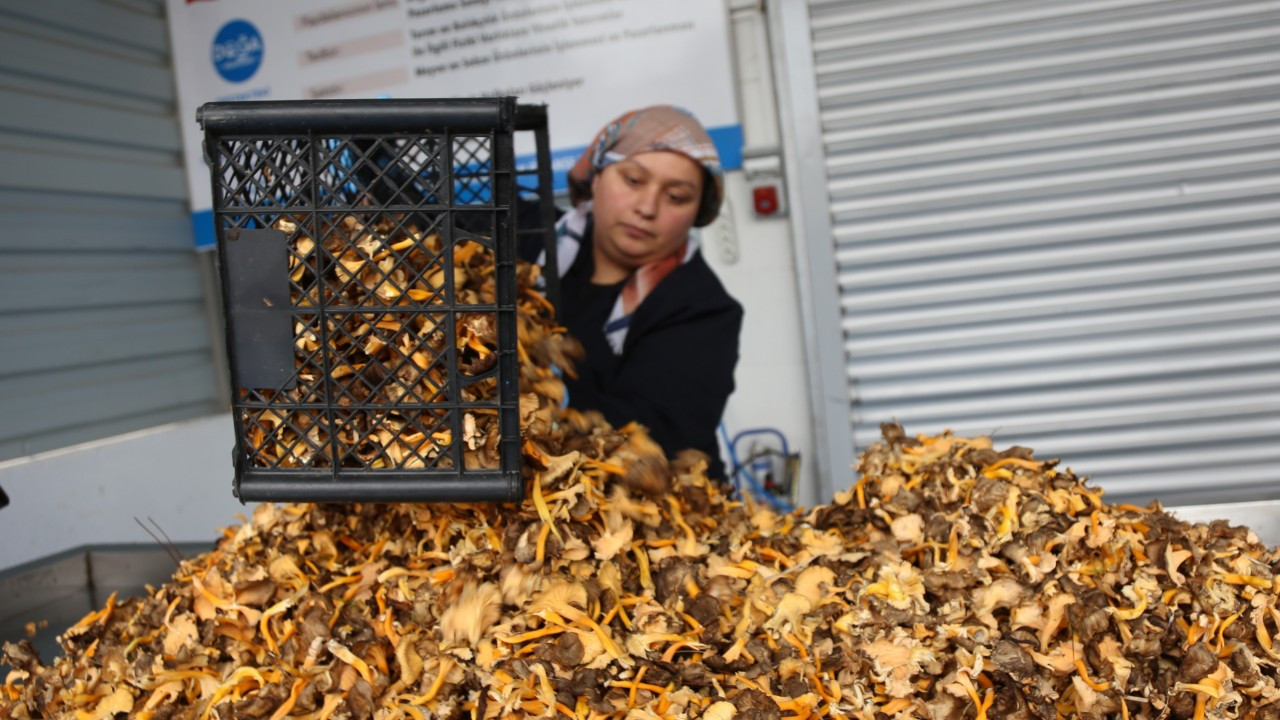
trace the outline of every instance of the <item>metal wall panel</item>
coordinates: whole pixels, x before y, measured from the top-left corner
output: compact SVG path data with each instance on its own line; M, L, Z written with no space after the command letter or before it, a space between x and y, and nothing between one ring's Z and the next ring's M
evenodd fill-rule
M840 2L813 0L807 5L813 68L850 389L853 443L860 450L877 439L881 422L896 418L911 432L993 433L998 445L1025 444L1094 478L1114 498L1180 502L1280 498L1280 42L1280 5L1273 1L1081 0L1070 2L907 0Z
M0 280L0 461L225 409L210 333L207 268L210 259L193 253L165 22L161 2L59 2L6 4L0 15Z

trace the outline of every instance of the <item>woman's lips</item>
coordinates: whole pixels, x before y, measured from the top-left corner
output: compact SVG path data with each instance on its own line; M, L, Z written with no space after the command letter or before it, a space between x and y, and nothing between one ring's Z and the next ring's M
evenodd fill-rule
M626 223L622 223L621 226L627 236L634 239L645 239L651 236L652 233L641 228Z

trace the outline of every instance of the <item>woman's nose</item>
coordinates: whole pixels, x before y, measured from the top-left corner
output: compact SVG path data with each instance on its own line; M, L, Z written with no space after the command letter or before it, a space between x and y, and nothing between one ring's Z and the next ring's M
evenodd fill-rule
M658 204L658 192L646 189L641 191L638 195L635 207L636 211L643 217L650 218L656 216Z

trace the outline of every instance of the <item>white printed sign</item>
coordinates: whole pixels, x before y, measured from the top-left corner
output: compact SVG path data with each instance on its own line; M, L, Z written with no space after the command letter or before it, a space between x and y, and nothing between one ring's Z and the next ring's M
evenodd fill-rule
M197 107L208 101L356 98L429 98L517 96L522 103L547 104L556 183L562 188L564 172L601 127L625 111L655 104L671 104L690 109L710 131L728 170L741 165L742 134L736 111L728 39L727 12L722 0L337 0L329 3L305 0L167 0L197 248L214 245L209 174L201 149L202 134L194 118ZM517 145L518 155L532 155L533 148Z

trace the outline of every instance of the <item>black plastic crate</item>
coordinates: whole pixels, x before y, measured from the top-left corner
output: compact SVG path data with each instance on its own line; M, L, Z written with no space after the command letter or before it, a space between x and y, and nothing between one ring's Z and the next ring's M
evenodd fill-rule
M205 104L198 112L210 167L233 394L235 495L243 501L513 501L521 498L518 410L515 261L517 191L540 205L538 231L551 245L549 167L517 190L513 140L517 129L536 132L542 156L546 149L545 109L516 106L513 98L464 100L301 101Z

